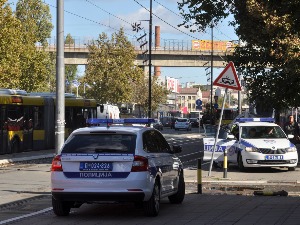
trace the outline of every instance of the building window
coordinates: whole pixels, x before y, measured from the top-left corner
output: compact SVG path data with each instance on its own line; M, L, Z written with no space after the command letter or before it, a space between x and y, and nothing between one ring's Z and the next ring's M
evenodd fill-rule
M195 104L192 104L192 108L195 109Z
M192 100L195 100L197 98L194 96L192 96Z
M188 96L188 99L191 100L191 96Z

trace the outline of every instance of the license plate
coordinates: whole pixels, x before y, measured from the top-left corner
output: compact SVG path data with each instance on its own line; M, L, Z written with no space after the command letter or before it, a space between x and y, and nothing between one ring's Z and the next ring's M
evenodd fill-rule
M266 160L282 160L283 158L283 156L281 155L268 155L270 156L266 156Z
M111 162L80 162L80 170L83 171L112 171L113 167Z

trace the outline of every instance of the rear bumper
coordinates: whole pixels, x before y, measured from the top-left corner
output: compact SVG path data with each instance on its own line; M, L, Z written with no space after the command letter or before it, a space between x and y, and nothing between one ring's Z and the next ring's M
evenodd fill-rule
M88 192L90 193L80 192L52 192L52 196L57 200L68 201L81 201L85 202L90 201L109 201L126 202L130 202L143 201L145 196L146 195L142 192L135 192L121 193L103 192L99 193L94 193Z

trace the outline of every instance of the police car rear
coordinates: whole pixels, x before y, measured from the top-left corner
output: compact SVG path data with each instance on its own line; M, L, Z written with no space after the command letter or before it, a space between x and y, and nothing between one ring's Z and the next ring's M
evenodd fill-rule
M175 203L179 203L183 201L185 191L183 173L183 168L181 163L174 153L181 152L181 147L176 146L172 150L160 132L152 128L117 126L108 126L106 127L92 127L79 129L73 132L67 140L58 155L53 159L51 178L52 199L53 209L56 215L62 216L68 215L72 207L77 207L84 203L91 203L99 201L133 202L137 205L143 206L145 214L151 216L156 216L159 211L159 203L161 198L168 197L171 202Z

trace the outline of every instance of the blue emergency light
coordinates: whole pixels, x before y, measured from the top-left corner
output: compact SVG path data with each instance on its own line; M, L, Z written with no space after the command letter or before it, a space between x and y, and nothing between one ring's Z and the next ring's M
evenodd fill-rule
M236 121L239 122L250 122L248 121L253 122L275 122L275 118L237 118Z
M109 124L128 124L126 123L135 124L146 124L154 122L154 119L134 119L131 118L127 119L87 119L86 122L88 124L98 124L102 123Z

